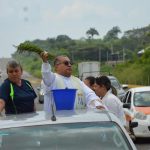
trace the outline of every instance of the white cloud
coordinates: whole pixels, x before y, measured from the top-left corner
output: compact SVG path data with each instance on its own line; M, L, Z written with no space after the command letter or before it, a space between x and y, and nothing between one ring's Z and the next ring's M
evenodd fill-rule
M110 6L108 5L103 5L99 3L98 4L92 3L88 3L84 1L85 2L78 1L76 1L70 5L64 7L61 11L59 17L63 19L72 18L79 18L79 19L89 15L95 15L99 17L109 17L110 15L114 17L118 17L119 15L119 13Z
M1 42L0 49L4 49L3 55L10 55L10 50L7 54L7 51L12 49L12 44L16 44L24 40L45 39L48 37L55 37L61 34L65 34L73 38L79 38L85 36L85 32L91 27L95 27L99 32L101 37L109 30L114 26L119 26L121 29L123 31L139 26L147 26L150 22L150 17L147 16L150 12L149 6L150 2L149 0L139 1L141 0L127 0L123 1L117 0L62 0L58 1L48 0L0 0L0 22L1 26L0 31L0 36Z
M14 9L11 7L7 7L10 6L8 2L9 1L0 1L0 18L4 18L9 16L12 15L13 11L14 13Z
M85 13L88 12L89 8L88 8L87 4L77 1L78 2L73 3L70 5L68 5L62 8L61 12L60 10L59 18L63 19L67 19L70 18L68 19L73 18L82 18L82 15L83 17Z
M44 20L53 20L57 21L68 20L81 20L86 17L94 15L93 16L97 15L95 16L99 17L110 17L118 18L120 16L119 12L114 9L111 6L107 5L103 5L99 3L98 4L92 3L88 3L85 1L73 1L73 3L67 4L60 9L60 10L56 12L51 10L47 10L45 11L43 16Z

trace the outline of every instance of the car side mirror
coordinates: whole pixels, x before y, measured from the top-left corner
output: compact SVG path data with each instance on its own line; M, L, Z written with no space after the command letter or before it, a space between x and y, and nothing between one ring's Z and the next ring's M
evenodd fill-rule
M130 109L131 105L130 103L124 103L123 106L123 108L127 108Z
M128 88L128 85L126 84L122 84L122 88L125 90L129 89Z
M130 125L131 128L134 128L138 126L138 122L131 122Z

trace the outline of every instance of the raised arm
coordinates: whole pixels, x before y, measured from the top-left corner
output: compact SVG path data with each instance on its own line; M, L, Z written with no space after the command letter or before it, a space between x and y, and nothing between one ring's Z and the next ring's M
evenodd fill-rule
M41 70L42 74L42 77L45 85L49 87L49 85L50 87L55 78L55 74L51 71L51 66L48 61L48 52L42 52L40 56L41 56L43 62Z

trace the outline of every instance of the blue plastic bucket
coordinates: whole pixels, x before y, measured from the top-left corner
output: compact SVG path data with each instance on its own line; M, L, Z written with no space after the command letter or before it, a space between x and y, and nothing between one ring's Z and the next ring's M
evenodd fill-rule
M74 105L76 94L76 90L78 89L55 89L53 90L52 90L54 102L55 102L56 110L72 110L74 109Z

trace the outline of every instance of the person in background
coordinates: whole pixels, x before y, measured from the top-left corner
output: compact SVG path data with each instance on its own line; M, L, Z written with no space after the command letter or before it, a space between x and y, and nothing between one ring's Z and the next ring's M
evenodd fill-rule
M22 67L18 62L14 60L10 60L7 64L7 73L8 77L2 84L0 88L0 112L2 112L4 108L5 109L5 113L6 115L11 114L16 114L34 112L35 110L34 99L37 97L36 94L29 81L22 79L21 78L23 72Z
M107 108L110 111L116 115L119 119L121 123L125 126L126 126L125 115L123 109L123 105L119 99L112 93L111 87L111 83L108 77L106 76L100 76L95 79L95 93L101 98L102 102Z
M100 102L100 98L96 95L94 91L93 91L88 87L78 78L72 75L72 64L70 60L67 56L57 56L54 61L55 74L51 69L51 65L48 62L48 53L46 52L42 52L41 55L42 61L43 59L42 70L42 75L44 83L46 86L45 91L44 108L45 111L50 111L51 105L52 100L51 99L50 90L57 89L73 88L77 89L76 97L75 102L74 109L96 108L99 109L105 109L105 106Z
M95 79L95 77L93 76L89 76L85 78L84 81L85 84L94 91Z

